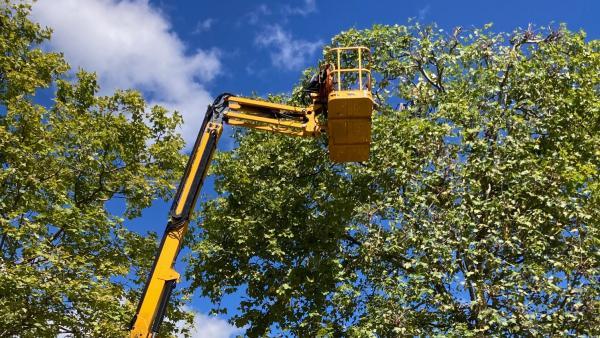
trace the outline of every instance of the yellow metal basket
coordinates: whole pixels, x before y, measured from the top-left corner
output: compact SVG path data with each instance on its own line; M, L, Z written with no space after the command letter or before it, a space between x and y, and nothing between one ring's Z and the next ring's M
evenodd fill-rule
M373 100L371 90L371 70L363 65L365 58L370 55L370 50L365 47L342 47L330 49L328 53L332 53L335 58L335 68L333 72L335 80L334 89L328 96L327 120L328 143L330 158L333 162L360 162L368 160L371 140L371 119L373 108ZM346 63L342 62L344 56ZM356 56L355 60L352 56Z

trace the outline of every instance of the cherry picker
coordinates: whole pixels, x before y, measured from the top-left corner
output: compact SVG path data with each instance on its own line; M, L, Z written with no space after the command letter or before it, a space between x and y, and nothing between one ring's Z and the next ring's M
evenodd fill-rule
M221 94L209 105L201 127L170 210L168 223L130 328L130 338L146 338L155 336L165 316L170 296L180 277L174 266L188 224L225 123L229 125L301 137L315 137L325 133L328 138L329 157L332 162L360 162L368 160L371 137L371 117L373 109L373 100L371 92L371 73L368 67L363 66L370 53L367 47L341 47L329 49L328 55L333 62L325 64L307 88L311 104L305 107L299 107L240 97L229 94Z

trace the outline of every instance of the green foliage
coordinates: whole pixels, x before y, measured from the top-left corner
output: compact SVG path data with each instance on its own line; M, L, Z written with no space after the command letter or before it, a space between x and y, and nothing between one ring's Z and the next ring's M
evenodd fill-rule
M179 152L184 143L175 130L182 120L178 114L170 114L162 107L148 108L139 93L132 91L118 91L111 96L97 96L98 87L95 74L79 71L73 81L64 80L69 68L60 54L41 51L39 44L50 38L50 32L29 20L30 6L2 0L0 7L0 181L0 337L56 337L60 332L80 337L123 337L139 298L140 286L145 280L157 246L156 236L144 236L123 227L123 219L106 210L106 202L112 199L122 199L126 204L125 218L135 217L157 197L169 198L173 187L172 182L181 175L184 158ZM49 93L56 90L53 107L47 108L35 103L36 95ZM170 313L170 319L190 318L179 309ZM164 326L165 334L176 331L172 320ZM181 298L176 296L176 306L181 304Z
M238 149L218 155L213 169L220 198L204 203L203 229L194 245L195 252L188 273L202 293L217 303L225 295L236 291L244 294L239 313L231 319L239 326L247 325L247 336L262 336L274 332L303 337L318 336L527 336L600 335L599 233L600 211L600 43L561 27L557 30L517 31L510 35L493 33L489 29L457 30L451 33L419 24L410 27L375 25L372 29L346 31L333 38L332 46L368 45L373 51L372 68L376 75L374 90L379 106L373 117L373 141L370 160L362 164L332 165L327 160L325 139L307 140L254 132L237 132Z

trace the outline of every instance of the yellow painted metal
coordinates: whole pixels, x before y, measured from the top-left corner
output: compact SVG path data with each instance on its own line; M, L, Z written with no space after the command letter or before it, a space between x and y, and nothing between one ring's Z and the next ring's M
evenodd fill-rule
M176 280L178 281L180 276L173 268L174 263L179 252L183 239L188 227L188 221L184 221L180 226L173 228L167 230L163 238L161 248L152 271L132 329L130 332L130 338L147 338L152 337L152 326L156 318L160 303L161 295L165 292L166 282ZM213 150L207 148L211 134L216 134L217 141L222 132L222 124L210 122L207 126L206 130L202 136L200 144L193 156L193 163L187 176L182 179L184 186L180 199L177 201L176 214L181 214L187 198L197 198L197 196L189 196L189 192L195 175L198 173L200 161L204 153Z
M361 49L366 50L370 52L369 48L365 46L352 46L348 47L335 47L330 49L330 51L333 50L338 50L342 51L351 50L356 50Z
M343 47L331 48L328 52L328 54L335 52L337 68L333 71L336 75L337 87L337 91L342 91L342 80L341 73L345 73L352 72L357 73L358 77L358 89L364 89L370 87L371 76L371 72L369 68L364 66L364 55L370 55L370 49L363 46L357 47ZM342 57L342 53L346 52L357 52L357 67L351 68L342 68L341 61ZM363 73L367 73L367 81L366 86L364 86L363 79Z
M229 108L231 109L235 108L230 104L233 102L238 103L239 107L243 106L245 108L252 107L256 107L264 111L264 109L274 109L280 111L284 111L303 114L307 112L307 108L299 107L271 102L240 97L235 96L227 97L227 101L230 103Z
M330 160L334 162L360 162L368 160L371 140L371 118L373 107L373 100L370 91L366 90L356 90L354 91L334 91L329 95L328 112L328 144Z
M344 68L339 70L340 73L349 72L354 72L359 73L359 71L366 72L370 72L370 70L363 68ZM362 78L361 76L360 82L362 83ZM338 72L338 70L335 70L335 72Z
M154 270L151 276L138 314L133 328L130 332L130 338L147 338L152 337L152 327L160 302L161 297L164 291L166 282L172 280L179 280L179 275L172 267L179 250L184 235L187 230L188 222L184 222L182 226L167 233Z
M362 59L361 55L362 50L360 47L358 50L358 61L359 69L358 67L359 83L359 89L363 89L362 86Z
M185 205L185 200L188 196L191 188L201 160L203 152L200 153L193 157L193 164L190 171L189 175L185 179L184 186L181 194L180 199L177 203L177 207L175 211L176 216L182 215L181 214ZM205 151L206 145L208 141L209 133L216 132L219 136L222 131L222 125L217 123L209 122L205 133L202 137L201 144L198 151L204 151Z
M295 131L291 129L282 128L278 128L271 126L259 125L241 121L236 121L234 120L227 123L233 126L248 128L269 132L272 132L280 134L302 137L304 136L304 132L300 131Z
M337 53L337 65L336 69L337 75L338 91L341 91L342 80L341 79L341 49L337 48L339 49L336 49Z
M294 121L288 121L284 119L269 118L248 114L230 112L226 112L224 115L228 120L228 122L233 119L236 119L252 121L265 123L272 124L273 127L277 127L282 126L294 128L304 129L305 123L298 122Z
M228 97L228 110L224 112L224 119L228 124L255 129L303 137L312 137L320 134L324 130L318 124L316 120L314 110L320 108L320 105L304 108L275 103L238 97Z
M330 160L334 162L360 162L368 160L371 140L371 118L374 104L370 88L371 75L369 67L363 67L364 55L370 52L367 47L343 47L330 49L330 53L335 52L337 67L334 71L337 79L337 89L329 93L328 102L327 131L328 137L328 144ZM358 89L350 90L343 90L341 73L358 73ZM341 68L341 57L343 52L357 52L357 67L349 68ZM367 76L366 83L364 83L363 73Z

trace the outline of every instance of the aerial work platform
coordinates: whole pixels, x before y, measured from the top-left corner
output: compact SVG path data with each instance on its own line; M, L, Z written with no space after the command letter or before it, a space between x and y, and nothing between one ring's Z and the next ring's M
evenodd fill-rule
M363 67L363 60L370 55L370 50L365 47L345 47L341 48L333 48L328 52L333 54L336 60L333 72L335 81L332 92L328 94L327 113L327 126L329 157L332 162L360 162L367 161L369 156L371 137L371 119L373 108L373 100L371 92L371 73L369 68Z
M362 162L368 160L371 137L371 118L373 107L370 69L363 67L363 58L370 53L367 47L345 47L329 49L329 60L334 62L325 64L310 91L312 104L301 107L236 96L226 93L219 95L207 109L203 122L172 204L169 220L135 314L130 326L130 338L145 338L156 337L166 313L172 292L181 277L173 266L179 252L199 194L223 129L223 124L298 137L315 137L327 132L329 156L332 162Z

